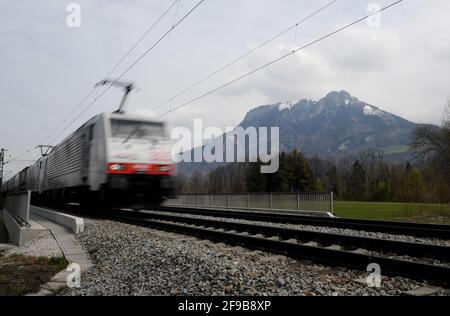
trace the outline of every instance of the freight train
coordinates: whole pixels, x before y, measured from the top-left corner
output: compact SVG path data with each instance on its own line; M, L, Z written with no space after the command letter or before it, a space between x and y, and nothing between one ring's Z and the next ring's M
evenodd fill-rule
M121 208L144 209L160 203L174 195L174 176L176 171L170 155L170 142L166 135L164 122L138 115L119 112L99 114L93 117L51 150L49 154L42 157L34 164L22 170L2 186L3 196L12 191L31 190L33 203L49 203L59 206L69 203L78 203L89 206L98 205Z

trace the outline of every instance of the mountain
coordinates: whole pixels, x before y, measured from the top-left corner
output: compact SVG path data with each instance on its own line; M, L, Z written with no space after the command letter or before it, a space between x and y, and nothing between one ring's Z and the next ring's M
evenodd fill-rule
M372 150L383 151L388 159L403 160L408 159L411 155L408 151L408 145L411 141L411 132L418 125L358 99L345 91L334 91L317 101L303 99L295 103L288 102L259 106L249 111L239 126L244 128L252 126L259 127L280 127L280 150L287 152L297 149L307 156L318 156L322 158L337 157L344 155L357 155L362 151ZM192 163L181 163L179 167L180 171L189 173L193 170ZM196 169L209 169L207 165L197 163Z
M410 143L412 130L416 127L416 124L371 105L352 96L346 91L334 92L328 94L317 102L303 99L295 103L288 102L262 106L256 108L250 111L239 125L243 127L254 126L279 126L281 149L288 152L297 149L310 156L315 155L322 157L334 156L344 153L357 153L368 149L393 151L397 148L402 151Z

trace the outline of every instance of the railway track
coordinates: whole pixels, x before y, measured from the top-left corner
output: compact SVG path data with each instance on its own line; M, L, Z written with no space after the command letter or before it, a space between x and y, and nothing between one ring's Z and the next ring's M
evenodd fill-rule
M402 276L420 280L426 280L446 287L450 287L450 247L364 237L348 236L337 234L316 232L262 225L233 222L195 217L190 217L174 213L173 209L168 213L138 213L126 211L112 211L105 212L101 215L110 219L137 225L165 230L229 244L242 246L288 256L296 259L309 260L327 265L340 266L366 271L368 264L375 263L380 265L383 274ZM431 258L433 262L439 260L437 264L428 263ZM408 255L408 259L401 257Z
M263 222L306 225L347 229L403 235L407 235L419 237L426 237L444 239L450 239L450 225L427 224L372 220L364 220L340 218L331 218L281 213L234 210L214 209L191 207L170 207L159 207L157 210L167 212L201 215L209 216L240 219Z

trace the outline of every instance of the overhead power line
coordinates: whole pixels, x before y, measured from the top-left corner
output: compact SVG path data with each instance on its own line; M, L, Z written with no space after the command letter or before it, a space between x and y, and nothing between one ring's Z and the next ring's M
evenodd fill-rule
M176 23L155 43L141 55L137 61L136 61L121 74L116 80L120 79L146 55L174 29L197 8L197 7L206 0L201 0L185 15ZM106 77L110 75L142 41L153 29L162 19L179 0L175 0L163 13L160 17L141 37L127 52L123 58L117 63L114 66L105 76ZM92 96L98 87L94 87L72 111L57 127L42 140L42 143L58 130L76 111L90 96ZM105 90L101 93L78 115L59 133L61 134L63 133L83 114L100 98L110 89L113 84L112 82ZM15 160L34 150L36 148L31 148L14 157L5 163L5 164ZM53 143L60 135L57 135L48 142ZM178 11L178 5L177 8Z
M294 54L328 38L357 24L363 21L372 16L380 13L394 6L403 1L404 0L399 0L384 7L377 11L371 13L338 29L323 36L309 43L275 59L257 68L234 79L199 96L188 101L165 112L158 116L160 117L164 116L177 110L193 103L203 98L228 86L263 69L276 63Z
M252 49L248 51L239 57L235 59L208 75L191 85L186 88L153 108L152 108L147 111L153 111L167 104L172 101L176 98L182 95L196 87L230 67L255 52L262 48L276 39L280 37L293 29L296 29L300 25L316 15L329 7L333 4L339 0L333 0L322 7L301 20L285 29L279 33L273 36L259 45Z
M29 153L36 149L34 148L30 148L32 149L29 149L22 153L15 156L4 163L5 165L13 161L19 160L17 159L21 157L22 157L28 153Z
M151 51L165 38L179 25L192 13L206 0L201 0L193 7L177 22L159 39L151 46L136 60L119 75L111 84L107 86L105 90L101 93L90 103L83 109L83 111L76 116L61 132L62 134L95 103L113 86L115 82L119 80L127 73L138 63ZM58 138L54 137L51 142Z
M31 159L16 159L13 161L10 162L34 162L37 160Z
M20 152L28 150L30 148L13 148L15 149L8 148L3 149L7 152L14 152L18 151Z
M177 10L178 12L179 1L181 0L175 0L163 13L147 30L139 39L127 52L114 66L104 77L104 79L108 78L117 68L131 53L145 38L169 12L175 5L178 1Z
M159 17L142 35L128 50L125 54L111 69L103 78L105 79L111 75L118 67L131 53L147 36L159 23L168 13L175 5L180 0L175 0ZM98 88L99 87L93 87L89 93L82 99L66 117L63 121L54 128L41 142L42 143L57 131L79 108L81 106L89 99Z

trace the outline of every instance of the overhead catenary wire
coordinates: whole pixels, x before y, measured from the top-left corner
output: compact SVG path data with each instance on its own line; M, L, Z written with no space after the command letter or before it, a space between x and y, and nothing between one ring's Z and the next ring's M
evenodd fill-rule
M114 66L104 77L104 79L105 79L111 75L117 68L131 53L160 22L178 2L177 9L176 9L178 12L179 1L181 0L175 0L162 14L147 30L138 40L127 52Z
M32 159L16 159L13 161L10 162L33 162L37 160Z
M296 23L288 27L252 49L237 58L233 60L196 82L154 107L147 111L154 111L171 102L176 98L182 95L196 87L230 67L235 64L262 48L293 29L296 28L296 29L302 24L308 20L326 9L339 0L333 0L317 10L307 16Z
M298 29L298 25L297 23L294 34L294 38L293 43L292 50L295 51L297 38Z
M19 151L20 152L25 151L31 148L13 148L15 149L8 148L4 148L4 151L7 152L15 152Z
M180 0L174 0L171 4L159 17L141 36L128 50L122 58L118 60L114 66L109 70L103 78L105 79L111 75L119 66L132 52L148 35L161 21L170 11L178 1L178 6ZM66 117L63 121L54 128L41 142L42 144L63 125L79 108L81 106L91 97L98 88L97 86L92 88L90 92L82 99Z
M199 100L232 84L259 71L280 61L294 54L328 38L357 24L363 21L372 16L380 13L394 6L403 1L404 0L398 0L382 8L363 17L333 31L313 41L275 59L265 64L230 81L205 93L169 110L165 112L157 117L161 117L178 110Z
M201 0L186 14L176 23L174 23L168 31L148 49L130 66L118 77L99 95L79 114L59 133L62 134L83 114L100 98L112 87L114 83L121 78L139 62L143 58L178 26L183 21L206 0ZM119 62L115 64L113 68L108 72L105 78L111 74L139 44L146 36L155 27L177 2L179 6L180 0L175 0L163 13L160 17L144 34L132 47ZM43 139L44 142L47 139L60 128L85 101L96 91L97 87L94 87L62 122ZM8 160L5 164L9 163L35 150L35 148L31 148ZM54 142L60 135L56 135L49 143ZM178 11L178 5L177 7L177 13Z
M61 134L63 133L94 104L119 80L127 73L137 64L151 51L165 38L179 25L191 14L206 0L201 0L195 5L179 20L160 38L152 45L142 54L113 81L91 102L83 109L83 111L76 116L61 132ZM55 141L59 135L57 135L51 142Z
M175 24L178 12L178 11L180 4L181 0L175 0L178 1L175 12L172 24L172 28L174 24Z
M5 165L14 161L18 160L18 158L20 158L36 149L37 148L32 148L30 149L29 149L23 152L22 153L15 156L4 163Z

